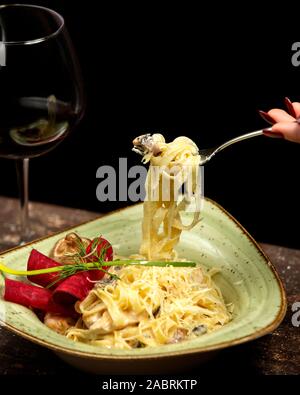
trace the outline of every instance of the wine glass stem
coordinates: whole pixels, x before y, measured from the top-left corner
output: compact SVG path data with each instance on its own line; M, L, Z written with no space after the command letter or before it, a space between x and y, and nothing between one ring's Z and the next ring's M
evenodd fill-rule
M28 188L29 166L29 158L23 159L16 159L16 166L18 182L19 189L20 205L20 245L26 242L28 238L29 233L28 224L29 215L28 206Z

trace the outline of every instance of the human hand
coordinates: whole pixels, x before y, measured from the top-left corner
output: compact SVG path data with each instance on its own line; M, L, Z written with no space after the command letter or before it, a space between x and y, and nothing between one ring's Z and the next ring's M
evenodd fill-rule
M273 125L270 131L268 130L264 131L265 136L283 138L290 141L300 143L300 102L292 102L287 98L285 98L285 104L287 108L287 112L281 109L272 109L268 112L258 111L262 118Z

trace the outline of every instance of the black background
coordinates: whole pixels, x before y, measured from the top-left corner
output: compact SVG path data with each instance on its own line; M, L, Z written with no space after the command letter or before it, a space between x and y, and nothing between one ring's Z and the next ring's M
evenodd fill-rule
M239 134L265 127L266 123L258 116L257 110L283 106L283 97L288 96L294 101L300 101L300 69L291 64L292 44L300 39L300 31L291 19L298 11L289 13L287 30L271 15L263 16L260 8L246 5L222 8L214 3L210 11L187 5L163 7L152 2L134 3L108 3L89 0L78 4L72 1L36 1L31 3L48 6L63 15L77 51L82 68L87 96L87 108L85 117L75 132L50 154L31 160L30 183L30 199L103 212L123 206L130 202L99 203L96 197L96 169L103 164L117 166L119 157L128 157L129 165L138 164L139 158L131 150L131 141L135 136L148 132L162 132L169 140L181 135L189 136L202 148L213 146ZM205 167L205 195L217 201L230 212L260 241L295 247L299 247L299 165L300 145L276 139L260 137L232 147L220 154ZM0 195L16 196L16 182L13 161L0 160L1 171Z

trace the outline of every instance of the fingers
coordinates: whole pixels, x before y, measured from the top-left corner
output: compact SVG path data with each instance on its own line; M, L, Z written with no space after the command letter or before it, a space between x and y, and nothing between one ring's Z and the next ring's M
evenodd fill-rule
M288 112L281 109L273 109L266 113L260 114L264 119L268 121L268 115L273 121L277 122L272 126L271 130L265 130L264 133L267 136L280 138L284 138L290 141L300 143L300 125L295 120L300 120L300 102L292 102L287 98L285 98L285 104L288 110Z
M291 101L288 97L285 97L284 101L287 111L287 113L293 117L293 118L297 118L297 116L295 110Z
M273 124L272 130L270 133L271 136L273 132L275 138L276 134L281 133L287 141L288 140L294 142L300 143L300 126L298 123L294 122L288 122L282 121L284 122L279 122L274 125Z
M273 109L268 112L268 114L277 122L294 122L295 120L295 118L294 118L285 111L281 109Z
M299 118L300 116L300 103L298 102L293 102L292 104L294 109L296 113L297 118Z

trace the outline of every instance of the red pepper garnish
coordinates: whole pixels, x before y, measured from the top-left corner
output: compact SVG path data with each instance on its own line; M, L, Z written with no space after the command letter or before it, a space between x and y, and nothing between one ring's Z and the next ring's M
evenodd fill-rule
M87 262L93 262L97 261L101 258L105 261L112 261L113 259L113 249L111 245L107 240L100 236L92 240L92 241L88 246L86 249L86 255L90 254L93 250L95 250L93 254L86 258Z
M101 270L91 270L89 271L77 273L61 282L54 291L52 299L58 303L73 303L77 300L81 300L85 298L90 290L94 287L94 282L101 280L105 273ZM86 255L90 255L83 259L87 262L96 262L100 259L107 262L113 260L113 249L110 243L105 239L101 237L97 237L91 242L86 249ZM105 271L109 266L102 266Z
M7 301L16 303L30 308L37 309L44 312L49 312L57 314L73 316L76 315L75 311L73 306L67 306L56 303L52 298L52 293L50 290L37 286L14 280L5 277L5 286L4 299Z
M33 249L30 254L27 264L27 270L29 271L33 270L44 269L58 266L62 266L52 259L46 256L37 250ZM56 288L62 281L55 282L59 275L56 271L55 273L49 273L30 276L26 277L32 282L41 286L46 287L53 283L50 289Z

